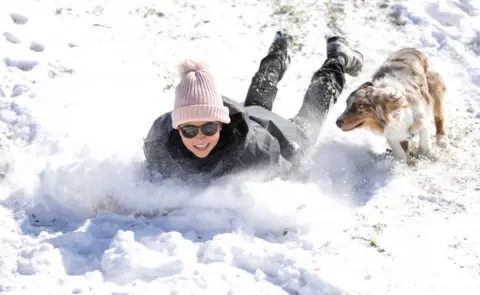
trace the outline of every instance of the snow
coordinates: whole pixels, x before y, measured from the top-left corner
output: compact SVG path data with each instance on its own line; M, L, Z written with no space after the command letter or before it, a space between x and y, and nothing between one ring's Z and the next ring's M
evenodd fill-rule
M108 0L86 1L19 0L0 2L0 170L0 245L0 292L7 294L452 294L477 294L480 287L480 128L480 3L474 0L424 1L303 1L293 4L286 1L118 1ZM171 181L162 184L145 182L141 144L154 118L173 107L174 88L178 80L176 66L183 58L202 57L210 63L223 94L241 101L262 58L279 27L286 27L295 37L291 66L281 82L274 110L287 117L295 115L313 73L325 59L325 35L340 33L365 55L365 68L358 78L347 77L347 86L324 126L315 155L311 181L306 183L276 180L264 183L255 180L255 175L238 176L210 187L183 187ZM364 131L343 133L333 123L342 110L348 93L366 80L389 53L404 46L415 46L424 51L447 82L446 127L452 146L446 151L439 151L438 161L419 161L415 167L404 167L378 155L387 148L383 138Z

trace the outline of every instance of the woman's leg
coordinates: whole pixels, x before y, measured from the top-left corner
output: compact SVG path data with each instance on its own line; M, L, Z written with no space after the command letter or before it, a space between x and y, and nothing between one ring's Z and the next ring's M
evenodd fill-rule
M314 73L309 86L305 94L303 103L298 113L293 120L307 135L310 140L315 143L319 135L329 111L336 102L343 89L345 82L345 73L354 76L358 76L362 69L363 63L363 56L357 51L350 48L346 40L337 36L327 38L327 58L319 70Z
M290 63L290 57L288 54L288 47L291 42L292 37L283 31L277 31L274 40L271 45L267 55L261 60L259 68L253 77L244 103L245 106L257 105L271 111L277 92L277 84L283 77Z

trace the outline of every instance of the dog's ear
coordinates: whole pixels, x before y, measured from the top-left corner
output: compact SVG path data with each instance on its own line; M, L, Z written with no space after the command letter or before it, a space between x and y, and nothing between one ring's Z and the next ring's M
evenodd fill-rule
M370 81L366 81L368 82L364 82L359 88L365 88L369 86L373 86L373 83Z
M376 117L378 121L378 123L382 128L386 127L387 123L387 120L384 108L383 108L382 104L377 104L375 110Z

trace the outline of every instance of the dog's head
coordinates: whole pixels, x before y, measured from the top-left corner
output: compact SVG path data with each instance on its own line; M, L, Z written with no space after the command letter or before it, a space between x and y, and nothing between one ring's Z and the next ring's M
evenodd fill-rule
M403 95L396 93L393 88L387 87L375 87L372 82L365 82L350 94L347 99L347 106L343 113L337 118L336 125L344 131L350 131L359 128L365 128L383 133L384 129L390 121L392 112L406 106Z

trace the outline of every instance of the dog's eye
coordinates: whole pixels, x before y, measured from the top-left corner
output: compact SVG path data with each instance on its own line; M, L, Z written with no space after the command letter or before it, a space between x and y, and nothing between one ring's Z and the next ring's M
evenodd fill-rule
M363 109L364 108L364 104L362 103L361 103L357 105L357 109Z

